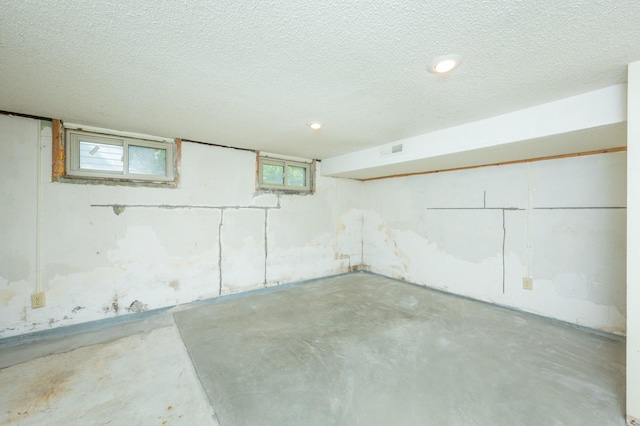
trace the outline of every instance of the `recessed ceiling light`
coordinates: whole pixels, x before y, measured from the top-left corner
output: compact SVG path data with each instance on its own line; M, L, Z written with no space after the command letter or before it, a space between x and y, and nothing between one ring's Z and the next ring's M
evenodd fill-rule
M315 121L313 121L308 124L310 128L314 130L318 130L322 128L323 126L323 124L319 122Z
M462 60L462 56L455 54L450 54L448 55L444 55L437 58L433 61L429 70L430 72L439 74L446 73L453 70L459 66Z

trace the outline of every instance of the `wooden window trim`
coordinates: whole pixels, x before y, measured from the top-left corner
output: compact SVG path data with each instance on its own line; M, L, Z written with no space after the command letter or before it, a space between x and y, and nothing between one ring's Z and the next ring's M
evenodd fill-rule
M166 181L154 181L145 179L117 178L82 176L73 176L68 173L66 166L67 157L64 134L65 129L61 120L57 119L52 119L52 182L115 185L156 187L177 187L180 182L182 143L182 139L176 137L173 152L173 179Z

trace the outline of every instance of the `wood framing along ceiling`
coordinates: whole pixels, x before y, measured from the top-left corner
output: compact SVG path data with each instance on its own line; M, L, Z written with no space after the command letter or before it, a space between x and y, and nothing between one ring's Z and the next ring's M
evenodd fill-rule
M89 125L267 151L301 157L325 159L477 121L626 82L626 64L640 59L640 4L635 0L608 2L574 0L559 2L550 0L491 2L422 2L395 0L349 1L210 2L102 1L81 4L73 0L7 2L0 17L0 110L46 116ZM435 57L449 53L461 54L464 63L450 75L440 76L425 71ZM306 124L313 119L326 124L321 131L311 131Z
M387 176L470 167L529 159L624 148L626 144L626 107L627 85L621 84L525 109L421 135L378 147L370 148L330 158L323 162L324 175L362 179L368 179Z

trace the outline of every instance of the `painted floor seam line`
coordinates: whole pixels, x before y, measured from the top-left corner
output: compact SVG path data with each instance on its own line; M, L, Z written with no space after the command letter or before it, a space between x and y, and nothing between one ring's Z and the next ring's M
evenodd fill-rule
M188 355L191 367L195 373L201 387L202 391L206 396L212 411L212 416L217 422L219 426L221 426L214 404L209 395L206 391L202 378L199 372L194 363L192 354L189 348L185 342L185 339L181 329L178 324L175 317L176 313L172 313L173 320L175 328L180 336L180 340L184 349Z

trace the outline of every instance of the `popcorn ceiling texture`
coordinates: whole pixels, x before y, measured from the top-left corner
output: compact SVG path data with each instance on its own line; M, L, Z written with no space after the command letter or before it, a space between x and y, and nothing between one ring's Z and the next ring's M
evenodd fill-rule
M420 2L396 0L348 1L275 1L214 2L201 0L169 2L142 0L134 2L106 1L83 3L71 0L6 2L0 17L0 110L55 117L91 125L316 158L325 158L532 106L626 81L626 64L640 59L640 5L636 0L604 1L475 1ZM437 76L425 72L434 57L454 52L464 56L463 65L451 76ZM322 120L326 125L321 132L311 132L305 124L311 120Z

